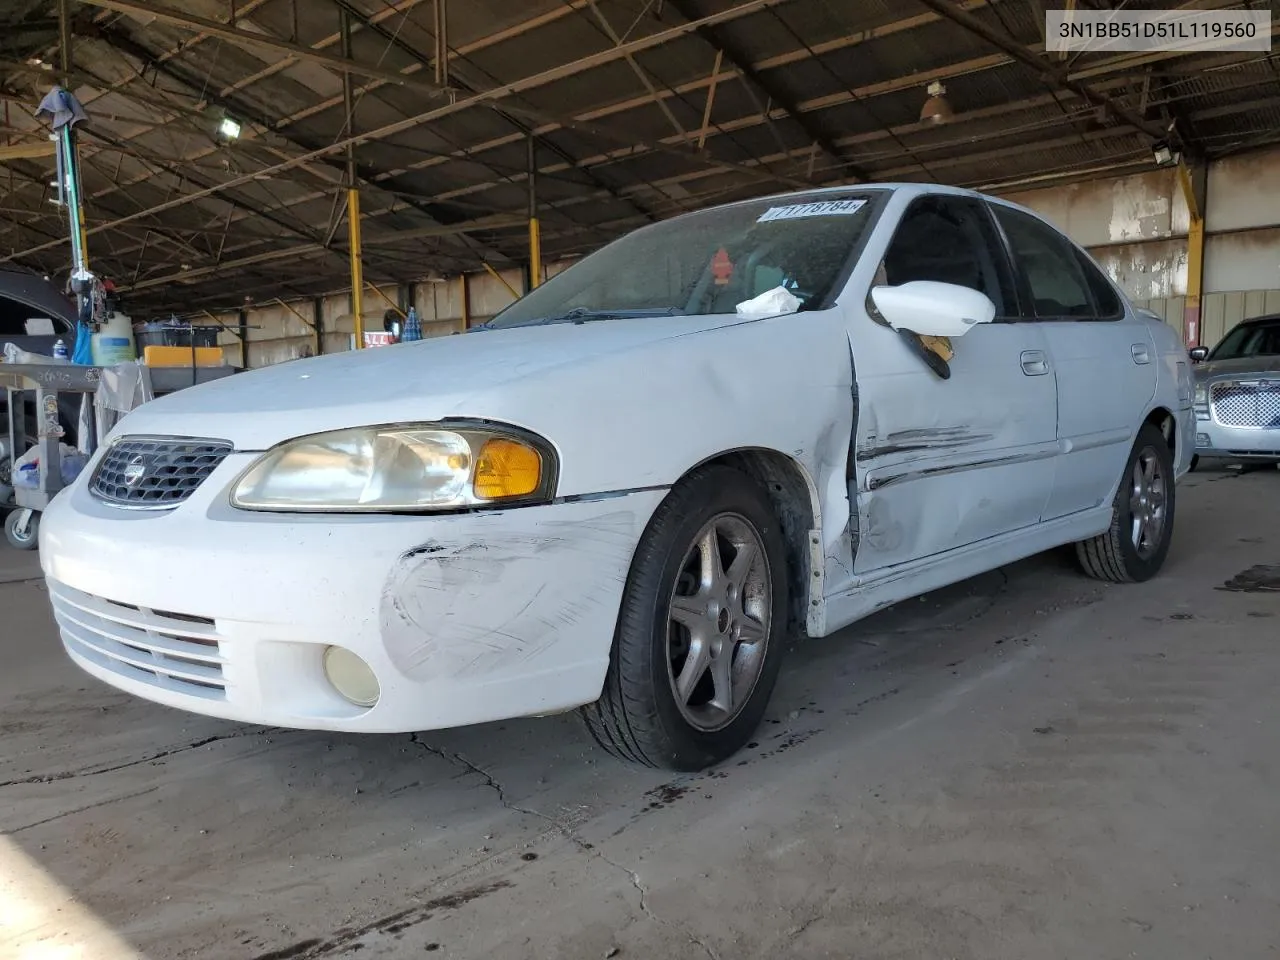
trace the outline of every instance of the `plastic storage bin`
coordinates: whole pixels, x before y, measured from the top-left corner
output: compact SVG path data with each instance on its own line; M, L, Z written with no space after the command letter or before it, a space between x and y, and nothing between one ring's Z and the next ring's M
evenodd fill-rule
M152 322L135 329L135 338L139 352L144 352L147 346L199 347L217 347L220 327L182 324L169 324Z

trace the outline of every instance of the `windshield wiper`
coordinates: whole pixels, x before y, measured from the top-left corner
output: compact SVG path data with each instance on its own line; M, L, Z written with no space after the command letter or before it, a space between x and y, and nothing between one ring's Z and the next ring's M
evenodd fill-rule
M493 326L493 320L473 329L506 329L562 323L582 324L587 322L618 319L632 319L665 316L676 316L679 312L676 307L661 307L626 309L594 310L582 307L576 307L562 314L535 318Z

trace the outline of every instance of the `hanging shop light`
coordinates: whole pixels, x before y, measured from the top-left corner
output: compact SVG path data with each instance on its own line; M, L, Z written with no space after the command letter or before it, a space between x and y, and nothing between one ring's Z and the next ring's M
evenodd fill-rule
M926 88L928 98L923 105L920 115L921 122L942 123L951 119L954 112L945 95L946 89L943 83L939 81L932 81Z

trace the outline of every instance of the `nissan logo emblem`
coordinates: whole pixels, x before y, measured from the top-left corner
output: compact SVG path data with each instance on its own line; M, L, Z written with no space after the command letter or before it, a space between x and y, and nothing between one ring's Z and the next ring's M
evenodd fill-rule
M125 486L131 488L135 487L144 479L146 472L146 465L144 459L141 455L137 455L130 460L123 470L122 477Z

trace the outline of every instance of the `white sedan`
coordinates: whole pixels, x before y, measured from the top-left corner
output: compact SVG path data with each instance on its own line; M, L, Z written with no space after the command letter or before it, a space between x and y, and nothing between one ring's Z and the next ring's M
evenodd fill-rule
M287 727L364 732L407 732L580 709L598 743L623 758L672 769L695 770L727 757L749 738L767 705L789 633L821 638L882 607L1059 545L1075 543L1085 572L1112 581L1145 581L1162 567L1174 525L1174 486L1195 451L1191 377L1184 348L1169 327L1137 313L1085 253L1030 211L967 191L923 185L862 185L733 203L645 227L592 254L470 334L278 365L155 400L125 418L73 487L58 496L40 527L41 558L61 638L74 662L103 681L144 698L209 716Z

